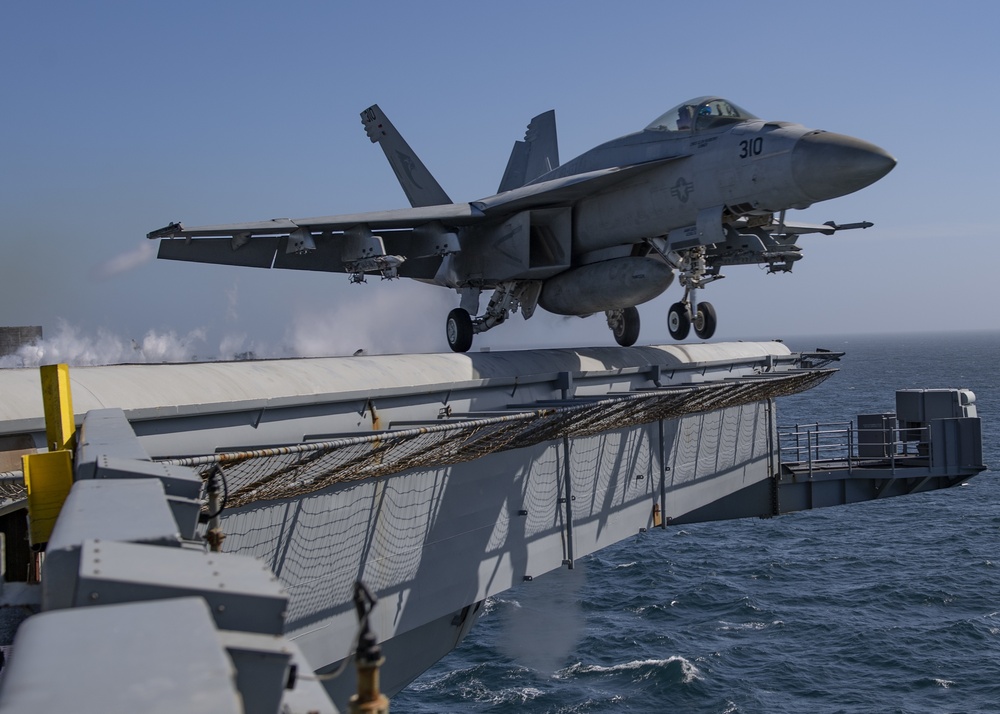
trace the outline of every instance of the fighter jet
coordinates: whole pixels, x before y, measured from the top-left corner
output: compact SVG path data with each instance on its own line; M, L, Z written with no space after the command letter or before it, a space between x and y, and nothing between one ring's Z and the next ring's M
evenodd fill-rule
M884 177L897 163L885 150L862 140L787 122L762 120L726 99L707 95L677 105L638 131L600 145L560 165L554 110L539 115L530 121L523 141L516 141L496 195L465 203L454 203L376 104L361 112L361 119L370 141L380 144L412 208L301 219L286 219L188 228L176 222L146 235L161 240L158 258L242 266L346 273L354 284L376 274L383 279L408 278L456 290L460 304L447 315L445 332L452 351L469 351L475 334L491 330L517 311L528 320L538 307L559 315L586 316L603 313L618 345L632 346L641 330L636 306L664 293L677 275L684 295L667 310L667 327L672 338L683 341L692 329L704 341L714 334L718 318L712 304L697 299L698 291L721 277L724 266L758 264L773 272L788 272L801 256L798 235L871 227L871 222L808 224L786 221L786 212L857 191ZM481 292L493 291L483 311Z

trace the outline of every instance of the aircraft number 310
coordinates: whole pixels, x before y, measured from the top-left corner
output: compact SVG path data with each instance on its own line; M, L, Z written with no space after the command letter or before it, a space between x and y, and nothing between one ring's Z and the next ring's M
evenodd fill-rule
M743 159L762 154L763 141L763 137L755 137L757 138L741 140L739 145L740 149L739 158Z

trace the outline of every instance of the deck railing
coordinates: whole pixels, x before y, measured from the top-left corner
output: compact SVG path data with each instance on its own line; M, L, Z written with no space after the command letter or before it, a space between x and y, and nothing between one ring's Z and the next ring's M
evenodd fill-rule
M885 462L894 473L899 459L930 455L921 451L920 446L929 447L929 427L900 429L897 425L874 429L861 429L849 422L838 422L802 424L778 427L780 464L796 467L806 467L811 475L814 468L845 468L850 472L862 462L869 466L874 462Z

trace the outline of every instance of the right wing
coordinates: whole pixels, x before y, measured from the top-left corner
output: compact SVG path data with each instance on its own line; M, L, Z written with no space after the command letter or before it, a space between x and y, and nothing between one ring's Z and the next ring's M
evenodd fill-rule
M342 272L358 275L375 271L386 277L404 276L425 278L436 269L436 265L423 265L419 261L400 272L398 266L410 259L439 258L459 250L456 228L482 220L486 216L476 208L467 203L300 219L283 219L185 228L180 222L147 233L148 239L161 239L157 257L161 259L252 267ZM372 229L386 232L375 236Z
M580 199L637 174L685 157L679 157L624 167L608 168L528 185L471 203L449 204L374 212L299 219L277 219L254 222L191 227L176 222L147 234L148 239L161 239L158 258L164 259L251 267L295 269L351 273L359 281L365 273L379 273L384 277L434 278L442 257L460 251L459 234L465 227L483 223L499 224L516 213L532 209L568 206Z

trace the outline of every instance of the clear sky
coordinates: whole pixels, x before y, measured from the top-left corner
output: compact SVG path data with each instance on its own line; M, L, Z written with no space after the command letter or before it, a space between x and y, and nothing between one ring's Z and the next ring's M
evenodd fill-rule
M731 268L703 294L720 312L716 340L889 331L1000 329L1000 246L994 221L1000 188L997 147L1000 4L991 1L689 2L266 2L4 2L0 8L0 325L43 325L52 356L76 361L128 359L136 343L147 357L217 357L251 349L262 355L445 351L444 315L459 302L452 291L400 281L350 286L346 275L257 270L149 260L155 247L144 235L174 220L191 225L379 210L408 205L381 151L366 139L358 112L377 101L455 201L472 200L495 193L510 150L533 115L555 108L563 161L598 143L637 130L682 99L719 93L759 116L857 136L888 149L900 162L892 173L868 189L789 216L805 221L873 221L871 230L802 238L805 256L790 275L768 275L755 266ZM615 344L602 316L566 319L539 312L527 323L519 315L476 340L474 348ZM642 308L642 343L667 343L666 310L681 295L677 286Z

